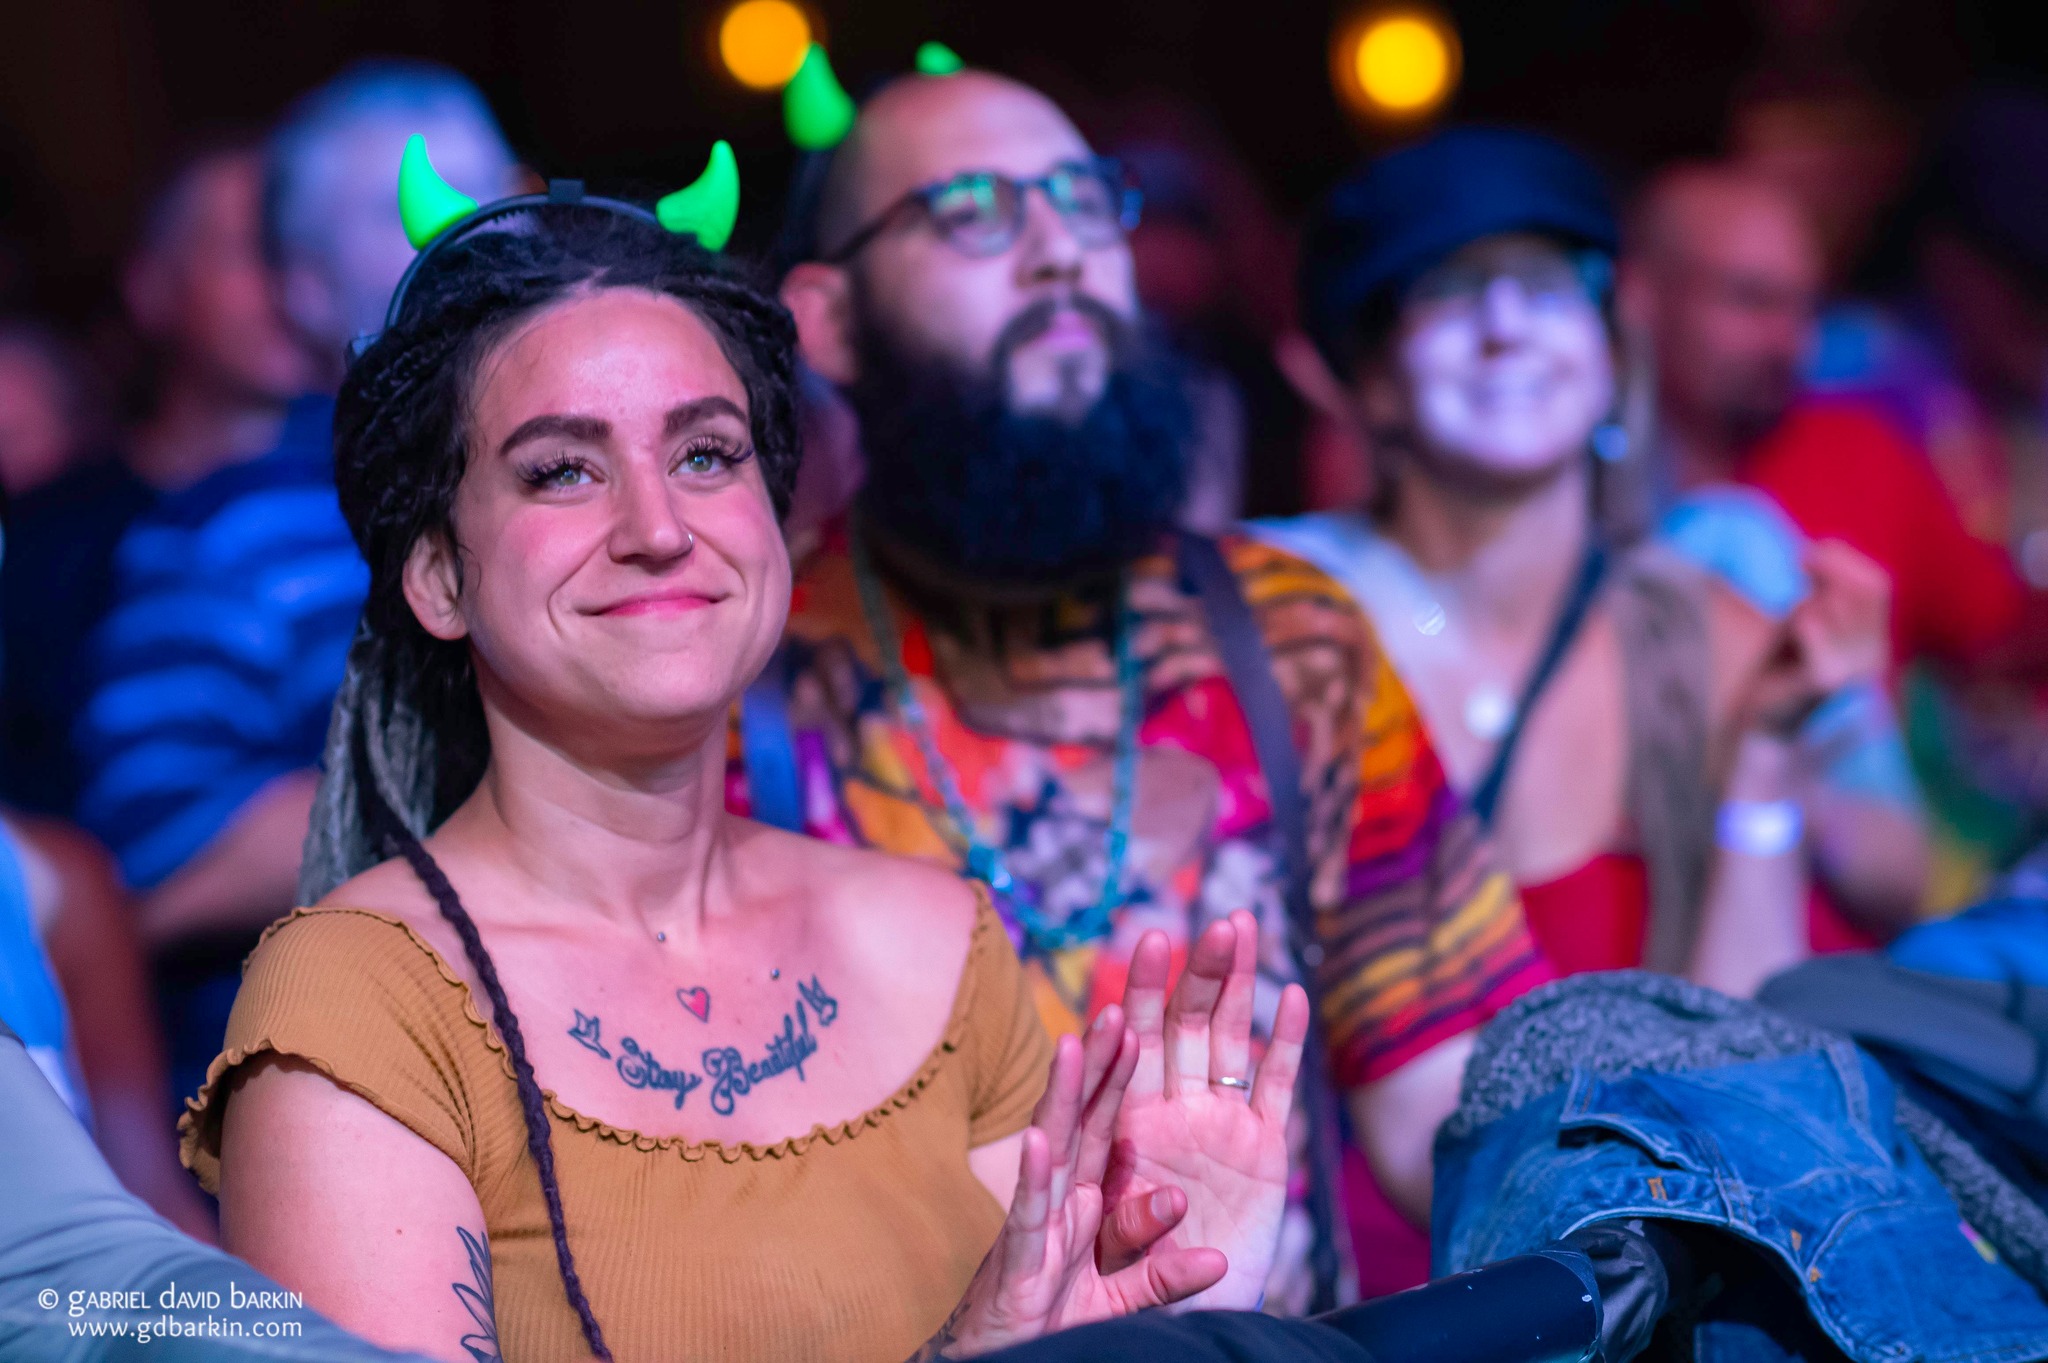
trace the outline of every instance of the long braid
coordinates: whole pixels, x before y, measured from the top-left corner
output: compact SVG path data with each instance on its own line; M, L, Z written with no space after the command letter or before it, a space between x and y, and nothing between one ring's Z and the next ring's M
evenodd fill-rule
M577 1314L586 1343L598 1359L611 1363L612 1357L582 1285L567 1236L566 1223L552 1149L550 1124L543 1096L525 1051L522 1032L476 925L441 868L416 837L400 826L389 836L437 904L440 912L460 936L466 957L484 987L512 1063L526 1129L528 1149L536 1165L549 1218L558 1267L569 1302Z

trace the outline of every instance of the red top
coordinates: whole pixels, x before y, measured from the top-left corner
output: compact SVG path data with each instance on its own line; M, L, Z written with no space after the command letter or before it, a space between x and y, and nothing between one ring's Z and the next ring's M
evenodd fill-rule
M1859 402L1832 399L1803 402L1748 454L1739 473L1740 480L1769 494L1811 539L1841 539L1882 565L1892 577L1893 657L1900 663L1925 654L1962 662L2001 640L2017 626L2027 594L2002 548L1971 536L1925 457L1875 408Z
M1553 965L1562 974L1640 966L1647 924L1648 889L1644 862L1636 856L1608 852L1552 882L1521 886L1523 907L1532 934ZM1357 1149L1347 1147L1344 1186L1362 1297L1371 1298L1417 1286L1428 1279L1429 1236L1411 1227L1388 1199ZM1877 944L1845 920L1817 886L1809 901L1809 942L1816 953L1870 948Z
M1642 962L1648 918L1648 888L1645 864L1635 855L1603 853L1572 872L1545 883L1520 887L1526 919L1539 947L1561 974L1638 967ZM1814 885L1808 899L1808 941L1815 953L1872 949L1878 942L1848 921L1820 886Z

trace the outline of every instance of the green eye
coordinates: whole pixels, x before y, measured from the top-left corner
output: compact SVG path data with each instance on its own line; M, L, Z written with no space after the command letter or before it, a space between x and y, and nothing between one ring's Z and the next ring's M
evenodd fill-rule
M681 462L681 466L691 473L706 474L718 471L726 462L725 457L716 451L700 449L687 452Z
M565 489L578 486L590 480L588 468L579 460L572 458L563 458L543 465L522 475L525 482L534 489Z

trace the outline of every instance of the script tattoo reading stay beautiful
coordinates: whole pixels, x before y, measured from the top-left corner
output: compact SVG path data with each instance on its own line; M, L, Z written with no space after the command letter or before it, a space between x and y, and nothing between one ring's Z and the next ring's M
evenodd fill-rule
M748 1060L737 1047L717 1046L701 1051L698 1071L664 1066L651 1049L630 1036L620 1037L616 1056L602 1038L602 1018L574 1009L574 1023L567 1033L576 1042L602 1058L613 1061L618 1078L634 1089L672 1092L675 1109L682 1109L689 1094L710 1083L708 1104L716 1115L731 1115L739 1098L748 1094L757 1085L783 1073L794 1072L801 1083L806 1079L804 1064L819 1049L811 1026L828 1027L838 1018L839 1004L814 977L797 985L799 1000L783 1017L781 1029L767 1040L760 1059Z

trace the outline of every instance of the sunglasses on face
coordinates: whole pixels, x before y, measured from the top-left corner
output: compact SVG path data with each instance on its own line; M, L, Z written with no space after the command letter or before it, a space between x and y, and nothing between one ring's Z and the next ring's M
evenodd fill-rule
M1606 258L1594 252L1579 252L1567 257L1545 253L1488 262L1450 262L1428 272L1409 289L1403 303L1435 312L1473 310L1496 281L1514 282L1529 302L1537 307L1552 307L1568 303L1598 302L1605 294L1610 276Z
M1039 177L1018 178L987 171L968 171L938 183L914 189L872 220L825 260L832 264L844 263L909 213L918 213L949 246L967 256L986 259L1012 248L1025 226L1027 193L1036 188L1058 212L1079 244L1090 249L1115 244L1137 224L1142 196L1118 163L1106 157L1061 164Z

